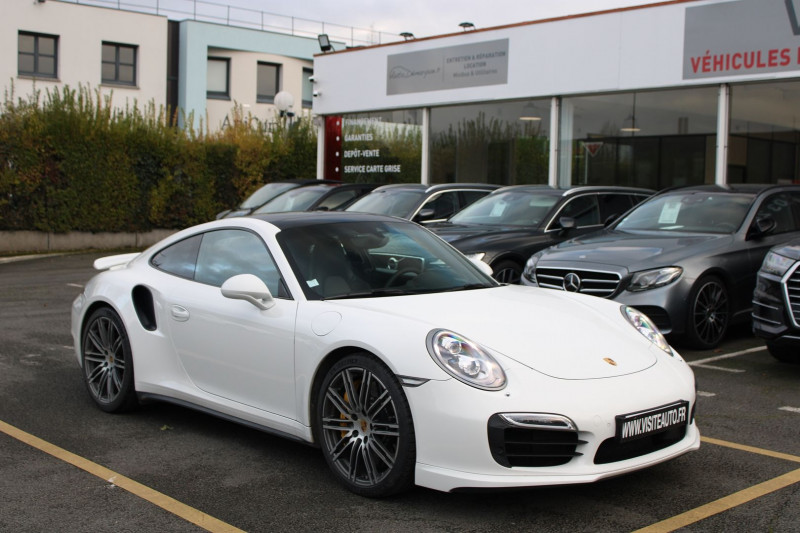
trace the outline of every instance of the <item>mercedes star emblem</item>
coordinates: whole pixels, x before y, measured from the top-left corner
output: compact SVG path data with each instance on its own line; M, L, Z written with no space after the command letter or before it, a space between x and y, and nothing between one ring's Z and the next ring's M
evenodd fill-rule
M564 290L571 292L579 292L581 287L581 279L576 273L570 272L564 277L563 284Z

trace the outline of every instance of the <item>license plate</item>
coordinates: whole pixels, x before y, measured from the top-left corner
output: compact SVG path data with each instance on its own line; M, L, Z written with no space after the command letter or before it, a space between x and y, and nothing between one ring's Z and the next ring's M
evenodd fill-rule
M616 439L620 442L627 442L665 431L678 426L687 426L689 414L688 409L689 405L688 401L679 401L674 403L630 414L616 416Z

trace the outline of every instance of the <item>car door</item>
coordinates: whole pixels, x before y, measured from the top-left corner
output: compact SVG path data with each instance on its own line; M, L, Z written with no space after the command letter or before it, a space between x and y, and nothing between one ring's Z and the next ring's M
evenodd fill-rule
M227 229L203 233L191 281L178 280L159 296L168 319L170 335L174 349L189 378L200 389L210 394L283 416L295 418L294 385L294 331L297 303L288 297L278 270L263 241L254 233L241 229ZM225 280L236 274L255 274L262 279L276 298L276 305L267 310L261 310L248 302L223 297L219 288Z

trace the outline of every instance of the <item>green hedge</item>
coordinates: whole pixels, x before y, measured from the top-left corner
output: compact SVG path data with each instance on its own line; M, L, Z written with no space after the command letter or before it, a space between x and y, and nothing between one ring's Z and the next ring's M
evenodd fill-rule
M316 134L308 118L297 119L292 125L280 123L269 129L237 108L228 128L212 133L172 127L168 113L151 105L120 110L112 107L111 98L82 86L76 90L68 87L35 93L30 98L14 100L13 92L6 93L0 120L0 230L81 231L145 231L155 228L179 228L214 219L216 213L236 204L261 185L279 179L312 177L316 175Z

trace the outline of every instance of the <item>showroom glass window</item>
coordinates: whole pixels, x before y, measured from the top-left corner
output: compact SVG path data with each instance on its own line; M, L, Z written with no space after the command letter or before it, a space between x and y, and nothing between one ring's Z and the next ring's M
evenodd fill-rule
M281 66L277 64L262 62L258 62L257 67L257 102L264 103L273 103L275 96L280 90L280 84Z
M727 177L728 183L800 183L797 152L800 147L800 82L780 82L730 86L731 103Z
M230 58L209 57L207 61L207 98L216 99L230 99Z
M546 184L548 180L550 105L550 99L538 99L433 108L430 113L430 183L481 182L504 185L517 184Z
M18 76L31 76L45 78L58 78L58 36L19 31L18 36Z
M418 109L403 110L345 115L342 118L341 176L343 181L359 183L419 183L421 174L422 123L422 111Z
M659 189L669 186L690 185L714 182L717 104L718 90L715 86L682 90L655 91L571 97L562 98L560 123L561 131L559 169L559 184L564 185L625 185Z
M313 90L313 85L311 81L313 74L313 69L303 68L302 77L302 108L312 108Z
M137 46L105 42L102 43L102 83L110 84L136 86L136 76Z

